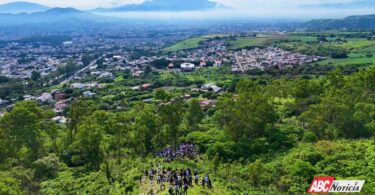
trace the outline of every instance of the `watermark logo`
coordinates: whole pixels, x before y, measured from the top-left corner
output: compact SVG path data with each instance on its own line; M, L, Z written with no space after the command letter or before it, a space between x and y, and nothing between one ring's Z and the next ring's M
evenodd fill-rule
M350 193L361 192L363 186L365 182L365 180L334 180L334 177L328 176L315 176L307 192L308 193L315 193L319 194L332 193Z

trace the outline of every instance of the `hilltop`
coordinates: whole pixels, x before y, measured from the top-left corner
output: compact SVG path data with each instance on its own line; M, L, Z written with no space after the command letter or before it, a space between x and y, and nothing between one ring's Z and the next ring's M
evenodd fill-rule
M375 27L375 15L363 15L361 16L351 16L340 19L330 19L314 20L307 22L302 25L305 28L313 30L321 30L340 29L344 29L363 30L367 30L374 29Z
M35 25L56 24L62 25L73 24L84 24L95 23L103 21L107 21L108 18L103 16L99 16L91 13L82 11L72 8L54 8L41 12L32 13L8 14L0 14L0 26L16 26L28 24L29 25Z
M206 0L188 0L190 1L182 0L176 0L172 1L168 0L154 0L150 1L145 1L144 3L138 4L131 4L117 7L109 8L99 8L93 11L106 12L111 12L134 11L191 11L206 10L218 8L224 8L225 6L221 4L213 2Z
M12 2L14 3L1 4L0 7L0 13L10 13L14 14L21 13L29 13L40 12L45 11L49 9L49 7L39 4L35 3L25 2Z

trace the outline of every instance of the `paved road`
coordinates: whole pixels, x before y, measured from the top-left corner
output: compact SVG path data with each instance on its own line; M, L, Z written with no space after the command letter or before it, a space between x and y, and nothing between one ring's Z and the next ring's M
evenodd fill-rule
M235 52L235 58L238 65L242 72L245 73L245 71L240 60L237 52Z
M104 57L104 55L100 57L92 62L88 65L79 70L73 75L61 82L60 84L64 85L65 84L66 84L72 80L79 75L79 74L88 69L95 66L98 60Z

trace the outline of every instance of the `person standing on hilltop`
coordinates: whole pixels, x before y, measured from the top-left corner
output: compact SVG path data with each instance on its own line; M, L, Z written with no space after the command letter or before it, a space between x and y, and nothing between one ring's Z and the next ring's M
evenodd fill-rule
M181 175L177 175L177 182L178 184L181 183Z
M208 186L209 176L206 174L203 179L204 179L205 184L207 184Z
M192 179L193 179L191 173L188 177L188 185L192 187L192 182L193 184Z
M175 188L175 195L179 195L179 187L176 183Z
M209 176L209 175L206 176L208 177L207 184L208 188L211 189L213 188L211 180Z
M173 186L171 184L169 187L168 193L169 191L169 195L174 195L173 188Z
M185 183L183 189L183 195L187 195L188 193L188 189L189 187L187 183Z
M197 173L195 176L195 184L198 185L199 181L199 175Z

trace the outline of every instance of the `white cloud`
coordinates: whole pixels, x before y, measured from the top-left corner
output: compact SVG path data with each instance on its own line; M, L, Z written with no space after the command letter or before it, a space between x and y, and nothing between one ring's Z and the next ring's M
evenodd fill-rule
M208 0L211 1L220 3L236 9L234 10L223 12L222 16L229 16L245 17L249 16L264 17L303 18L320 17L339 17L356 14L366 14L375 13L375 7L349 10L337 10L307 9L301 8L300 5L305 5L335 3L340 3L360 1L363 0ZM44 4L53 7L73 7L81 9L88 9L100 7L110 7L128 4L141 3L147 0L22 0L26 1ZM197 13L199 12L192 14L196 17L202 17L205 15L219 17L219 12L213 12ZM156 13L157 14L164 17L170 16L175 17L172 13ZM154 13L132 13L135 15L142 16L141 14L153 16ZM184 13L173 13L177 16L184 16L192 13L186 12ZM5 3L17 1L18 0L0 0L0 3ZM129 15L129 13L125 13L124 15Z
M121 5L139 3L143 2L143 0L24 0L27 2L32 2L50 6L53 7L73 7L83 9L95 8L100 7L108 7ZM0 3L5 3L14 2L17 0L0 0Z
M347 2L360 1L358 0L212 0L235 8L242 9L247 9L268 8L275 8L294 7L298 7L302 5L322 4L331 3L343 3Z
M342 2L359 1L357 0L209 0L211 1L218 2L235 8L248 9L248 8L261 7L265 8L268 7L286 7L297 6L305 4L313 4ZM135 3L140 3L146 0L25 0L25 1L38 3L45 4L51 6L70 7L83 8L106 7ZM4 3L13 2L17 0L0 0L0 3Z

